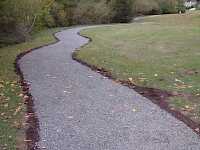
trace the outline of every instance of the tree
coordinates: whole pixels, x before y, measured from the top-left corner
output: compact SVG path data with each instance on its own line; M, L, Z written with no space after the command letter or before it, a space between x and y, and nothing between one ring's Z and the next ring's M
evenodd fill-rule
M111 22L112 14L112 13L109 6L106 1L103 1L103 0L99 2L79 2L74 12L74 15L73 19L75 24L96 24L109 23Z
M0 20L1 18L0 27L0 43L4 43L4 45L6 45L12 43L18 43L24 41L29 38L31 33L34 29L34 28L40 24L41 20L41 15L46 8L49 4L49 3L54 1L52 0L3 0L1 1L0 2Z
M177 12L185 13L186 9L186 8L184 4L184 0L177 0Z
M132 0L112 0L111 3L112 10L114 15L113 16L113 22L125 23L129 22L132 18Z

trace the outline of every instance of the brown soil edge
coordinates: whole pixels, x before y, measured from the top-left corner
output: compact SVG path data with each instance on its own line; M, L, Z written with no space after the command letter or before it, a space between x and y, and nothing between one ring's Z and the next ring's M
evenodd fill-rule
M159 89L144 87L138 86L131 82L127 80L118 80L117 78L113 77L112 73L104 68L100 68L94 65L92 65L82 60L77 57L77 52L81 50L80 49L76 49L72 54L72 58L76 61L83 65L88 67L92 70L114 81L130 88L134 90L143 96L147 98L157 105L162 109L166 111L179 120L183 122L189 127L198 135L200 136L200 124L197 123L192 120L191 119L180 112L176 110L170 108L170 107L167 101L170 97L177 96L170 92L161 90ZM79 31L78 34L79 35L88 39L89 39L89 42L83 46L81 47L84 47L90 43L91 41L92 43L92 38L89 37L81 34Z
M25 115L26 121L26 130L26 138L24 141L27 148L27 150L40 150L40 147L36 145L39 140L40 140L39 131L39 121L37 115L35 114L34 103L34 99L29 90L29 88L30 84L24 78L24 76L22 70L21 70L19 62L22 57L31 52L39 49L56 43L60 41L55 35L55 34L60 32L65 29L61 29L60 31L54 33L53 35L56 41L51 43L28 50L23 52L18 55L17 56L14 63L15 69L16 74L20 77L19 81L19 85L21 85L23 94L24 96L24 103L26 106L26 117Z

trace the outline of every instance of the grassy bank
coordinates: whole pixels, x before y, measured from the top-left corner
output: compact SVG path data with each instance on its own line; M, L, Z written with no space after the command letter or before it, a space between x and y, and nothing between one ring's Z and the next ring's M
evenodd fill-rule
M55 39L52 34L60 30L61 29L57 28L55 29L51 29L43 31L32 36L32 38L30 41L20 44L14 45L9 47L5 47L0 49L0 149L13 150L17 149L16 148L16 144L18 141L22 141L25 139L18 139L21 138L25 138L17 135L22 135L24 134L19 132L22 127L22 121L24 117L25 107L23 103L21 92L21 88L18 83L19 78L15 73L14 63L17 55L22 52L26 51L33 48L41 46L45 44L54 42L56 40Z
M172 92L175 96L169 99L169 104L171 109L175 109L187 116L194 121L200 123L200 54L200 11L196 11L192 13L169 15L153 17L148 17L141 20L138 23L114 25L109 27L99 27L82 31L81 34L92 38L93 41L78 52L76 57L88 63L96 66L100 68L104 68L112 73L113 76L122 80L130 80L136 84L145 87L149 87L156 88Z

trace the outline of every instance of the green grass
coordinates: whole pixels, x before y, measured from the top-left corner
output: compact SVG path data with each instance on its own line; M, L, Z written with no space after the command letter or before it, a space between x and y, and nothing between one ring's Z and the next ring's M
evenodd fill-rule
M19 77L15 74L14 69L14 63L17 55L22 52L46 44L51 43L55 41L55 39L52 35L56 32L62 29L58 28L55 28L57 29L53 29L45 30L39 33L33 35L31 40L24 43L2 48L0 50L0 149L6 148L6 149L10 150L14 150L16 149L17 137L18 133L22 127L22 123L24 115L24 112L25 108L23 104L22 98L19 96L21 92L21 88L18 83Z
M185 105L188 102L192 103L194 108L191 113L197 115L197 113L200 109L200 54L200 11L194 11L196 12L179 15L169 15L153 17L148 17L142 20L142 22L129 24L120 24L107 27L100 27L91 29L87 29L81 32L81 34L91 37L93 41L88 45L81 49L81 51L77 52L77 57L90 64L96 65L98 67L102 67L110 71L115 78L126 80L132 77L135 84L147 87L158 88L163 90L179 92L183 94L182 98ZM171 99L170 103L174 103L176 107L176 103Z

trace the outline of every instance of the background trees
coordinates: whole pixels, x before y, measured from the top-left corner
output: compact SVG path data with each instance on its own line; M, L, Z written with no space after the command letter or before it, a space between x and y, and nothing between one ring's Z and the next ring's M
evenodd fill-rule
M39 29L43 24L42 15L44 11L50 2L50 0L33 0L35 1L29 0L2 0L0 4L1 9L0 10L0 46L8 45L8 44L21 42L26 40L29 39L29 36L33 30L34 31L37 27Z
M83 1L79 2L77 6L74 11L74 15L73 18L74 24L94 24L109 23L111 22L112 14L112 10L111 12L110 5L107 3L108 2L103 0L98 2L94 1Z
M4 46L12 43L16 43L24 41L30 38L30 34L38 31L44 28L49 27L69 26L77 24L94 24L109 23L113 22L118 23L118 22L122 23L131 21L133 16L140 14L146 15L153 14L172 13L176 13L185 9L183 4L184 0L0 0L0 46Z
M115 22L125 23L130 21L131 19L132 21L132 12L133 14L132 8L133 0L112 0L111 3L111 8L113 12L113 16L112 21Z

